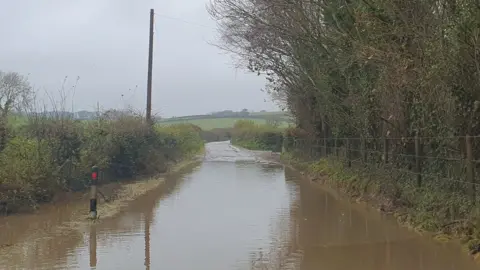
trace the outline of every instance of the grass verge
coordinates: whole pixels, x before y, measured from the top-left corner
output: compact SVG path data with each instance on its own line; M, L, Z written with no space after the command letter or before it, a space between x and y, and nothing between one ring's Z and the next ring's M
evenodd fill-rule
M460 194L447 193L441 189L430 186L418 188L408 179L403 178L399 175L395 175L383 168L366 165L360 168L349 168L342 162L333 158L326 158L315 161L305 161L295 157L293 153L282 153L281 159L287 165L299 171L314 183L327 185L338 190L354 201L363 201L383 212L393 215L401 225L406 226L420 233L432 234L433 238L440 241L460 240L465 250L475 257L475 261L480 261L480 232L479 228L480 220L478 211L471 212L464 209L470 209L469 200Z

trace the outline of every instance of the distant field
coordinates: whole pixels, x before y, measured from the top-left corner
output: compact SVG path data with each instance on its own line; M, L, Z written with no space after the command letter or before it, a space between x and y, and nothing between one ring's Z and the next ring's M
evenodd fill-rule
M261 116L286 116L286 113L284 112L279 111L277 112L250 112L250 115Z
M236 121L241 120L250 120L256 123L261 124L266 124L268 120L264 119L238 118L210 118L208 119L185 119L172 121L172 120L165 121L161 121L157 124L164 125L170 125L183 123L187 123L199 126L201 128L204 130L210 130L216 128L229 128L233 127ZM288 122L281 122L281 127L288 127Z
M24 116L21 116L13 115L8 118L8 122L11 127L16 128L23 126L27 124L28 118Z
M244 117L240 116L224 117L220 117L212 115L186 116L175 118L169 118L159 121L158 124L164 126L185 123L195 124L204 130L211 130L217 128L232 128L237 120L249 120L259 124L266 124L268 119L272 120L273 119L280 121L280 127L288 127L288 123L291 122L289 117L283 112L251 112L248 116ZM17 128L27 124L28 118L25 116L13 115L9 117L9 123L13 128Z

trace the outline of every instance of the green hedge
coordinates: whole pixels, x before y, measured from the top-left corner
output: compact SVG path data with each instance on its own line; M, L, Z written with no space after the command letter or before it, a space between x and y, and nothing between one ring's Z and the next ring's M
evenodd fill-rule
M166 172L171 164L197 153L203 149L203 141L200 136L199 129L192 125L176 125L165 127L152 127L146 124L141 117L126 116L114 119L105 118L93 121L77 121L69 119L36 117L32 117L26 124L13 131L0 155L0 213L8 206L9 211L14 211L21 206L35 206L38 202L51 200L55 193L62 190L79 190L84 188L88 182L90 169L93 164L99 166L104 176L103 181L126 179L141 175L151 175Z
M281 152L282 148L283 136L283 130L274 126L268 125L259 125L252 121L248 120L240 120L236 122L232 131L232 143L248 149L255 150L264 150L268 151Z

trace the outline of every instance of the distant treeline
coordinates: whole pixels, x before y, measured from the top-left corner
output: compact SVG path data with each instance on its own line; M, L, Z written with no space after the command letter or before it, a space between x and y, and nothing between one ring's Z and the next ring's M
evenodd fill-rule
M264 111L256 113L252 113L245 109L244 110L237 112L231 110L227 110L216 112L209 114L184 116L167 118L163 119L159 116L157 121L167 122L171 121L186 120L204 119L219 118L240 118L263 119L268 119L280 121L290 121L289 117L285 114L281 112L268 112ZM91 120L99 118L99 113L97 112L83 110L78 112L58 111L46 111L40 112L16 113L23 116L35 116L58 117L74 119L81 120ZM123 116L128 112L120 110L110 110L106 112L102 112L102 114L109 114L109 116L114 117L116 115Z
M31 112L27 112L29 113L23 112L19 113L17 112L13 112L14 115L28 117L42 116L47 117L57 117L74 119L81 120L98 119L99 117L99 113L97 112L87 111L83 110L81 111L76 112L60 111L53 111Z
M286 114L279 113L275 113L267 114L269 113L261 114L253 114L247 111L233 112L235 111L226 110L225 111L217 112L209 114L203 115L194 115L178 117L174 117L160 120L163 122L175 121L184 120L209 119L216 118L240 118L261 119L269 119L281 121L288 121L290 120Z

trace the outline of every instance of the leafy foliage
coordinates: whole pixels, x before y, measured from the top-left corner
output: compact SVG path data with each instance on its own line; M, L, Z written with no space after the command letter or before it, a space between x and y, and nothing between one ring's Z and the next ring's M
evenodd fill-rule
M220 47L236 55L240 64L256 73L265 75L268 81L267 89L295 118L297 130L288 130L284 140L287 150L302 152L312 148L317 141L336 138L363 138L370 150L379 151L380 137L392 138L389 150L392 158L390 164L393 168L414 167L414 160L396 157L415 155L414 135L421 137L422 156L440 157L421 161L426 173L439 176L425 179L426 187L415 191L400 175L392 182L396 189L404 193L392 192L398 198L406 194L413 210L419 208L417 219L429 220L426 228L435 229L437 222L446 223L456 218L475 219L473 214L475 202L470 198L471 186L458 183L465 180L464 167L445 162L449 159L462 159L466 156L465 135L479 136L480 132L480 10L476 0L392 0L351 0L345 1L323 0L302 1L260 0L213 0L208 9L219 25L221 34ZM473 143L473 159L480 160L480 143ZM302 149L296 148L291 143L294 138L302 139ZM449 197L447 206L453 214L446 214L446 207L437 205ZM352 186L360 187L362 182L353 182ZM480 164L476 163L476 171L480 170ZM434 216L427 213L438 211Z
M297 126L307 131L311 137L320 138L333 135L378 137L388 134L393 137L410 136L417 132L422 136L448 136L467 133L479 134L479 71L480 61L477 56L480 51L479 35L480 13L475 0L459 1L404 1L364 0L344 1L320 0L309 1L215 0L210 6L210 13L219 23L222 36L221 47L238 55L241 63L255 72L266 74L269 83L269 91L280 99L296 118Z
M171 164L197 153L203 148L203 141L200 136L200 129L192 125L175 125L168 127L157 127L151 128L142 118L135 116L120 116L113 119L106 116L94 121L84 122L61 117L53 117L35 116L30 118L27 125L16 131L16 135L9 140L4 150L0 152L0 201L5 202L13 212L17 206L27 205L34 206L40 201L49 201L55 193L61 190L75 190L84 189L89 179L90 166L98 165L105 176L101 181L115 181L132 178L141 175L149 175L166 172Z
M255 150L266 150L279 152L281 151L282 141L283 140L282 129L280 129L275 125L258 125L254 122L250 120L240 120L236 122L232 131L232 143L239 145L248 149Z

